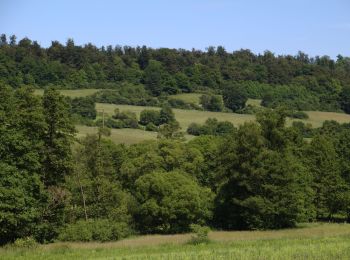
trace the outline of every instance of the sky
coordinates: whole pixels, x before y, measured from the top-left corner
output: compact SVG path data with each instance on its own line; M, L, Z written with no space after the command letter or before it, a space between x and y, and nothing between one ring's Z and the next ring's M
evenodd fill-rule
M26 37L37 41L44 47L50 46L52 40L57 40L64 43L71 37L78 46L90 42L98 46L107 45L128 45L132 46L143 45L156 48L161 47L205 50L209 46L224 46L229 52L240 49L249 49L255 53L262 53L267 49L276 54L290 54L295 55L300 50L312 56L320 55L327 55L334 58L339 54L350 57L350 0L191 0L113 0L75 0L0 0L0 32L9 35L15 34L19 39Z

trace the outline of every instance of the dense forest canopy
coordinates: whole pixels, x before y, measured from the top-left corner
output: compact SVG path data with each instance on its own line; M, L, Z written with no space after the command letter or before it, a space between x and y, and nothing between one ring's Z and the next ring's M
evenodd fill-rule
M220 94L224 88L232 83L241 85L246 90L248 97L263 99L263 105L270 107L276 107L282 104L301 110L349 111L350 87L350 58L338 55L336 61L327 56L310 57L301 51L296 55L276 55L269 51L259 54L254 54L249 50L243 49L228 53L223 46L208 47L206 51L162 48L156 49L144 46L132 47L128 46L110 45L99 48L90 43L81 46L75 45L73 39L68 39L65 44L53 40L49 48L43 48L35 41L25 38L18 41L14 35L8 37L3 34L0 41L0 80L13 87L18 87L22 85L30 85L38 87L53 85L63 88L82 88L87 87L110 88L117 88L117 83L126 82L134 85L143 84L147 92L154 96L202 90L207 90Z

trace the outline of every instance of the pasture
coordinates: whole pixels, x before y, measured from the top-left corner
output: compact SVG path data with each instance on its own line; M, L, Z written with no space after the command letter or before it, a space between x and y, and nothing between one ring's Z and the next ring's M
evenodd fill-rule
M202 124L209 118L216 118L220 121L230 121L235 125L239 125L245 122L250 121L255 121L255 115L249 115L229 113L217 112L203 111L193 110L173 109L177 122L178 120L184 132L190 124L194 122L194 123L198 123ZM145 109L149 109L160 110L160 108L158 107L130 106L132 105L117 105L100 103L96 103L96 108L98 112L104 112L109 115L113 115L116 108L118 108L122 111L128 110L135 113L139 116L141 111Z
M148 140L155 140L157 137L157 132L143 131L145 130L135 129L126 128L122 129L111 129L111 135L106 138L111 140L115 143L121 143L129 145L137 143ZM97 127L90 127L81 125L77 125L76 128L78 132L77 136L78 138L86 136L88 134L97 134Z
M169 235L148 235L131 238L115 242L101 243L96 242L86 243L61 243L61 242L39 246L34 248L19 248L9 247L0 249L0 259L7 259L120 259L350 259L349 245L350 241L350 224L329 224L313 223L298 228L272 231L215 231L209 233L210 243L206 244L193 245L185 243L191 238L191 234Z
M202 124L209 118L215 118L221 121L228 121L237 126L250 121L255 121L255 115L231 113L216 112L192 110L173 109L177 120L179 121L182 131L186 131L188 127L191 123L197 123ZM154 140L157 136L157 132L150 132L137 129L112 129L110 139L116 143L132 144L147 140ZM304 120L294 119L295 120L288 119L286 123L290 125L292 121L301 121L305 123L310 123L314 127L320 127L325 120L334 120L340 123L345 123L350 122L350 115L343 113L312 111L306 111L310 118ZM103 110L107 116L113 115L116 108L118 108L122 111L128 110L135 113L139 116L141 111L145 109L152 109L159 110L159 107L150 107L126 105L118 105L102 103L96 103L96 109L100 114ZM82 97L91 95L100 90L98 89L76 89L72 90L59 90L64 95L72 97ZM199 99L202 94L194 93L171 95L169 98L175 98L184 100L186 102L199 104ZM78 138L87 134L93 134L97 132L96 127L77 126L78 134ZM260 106L261 100L255 99L248 99L247 104L255 106ZM35 94L40 95L44 94L42 89L35 89ZM186 135L187 140L191 139L194 136Z
M203 111L193 110L173 109L176 119L178 120L183 131L185 131L191 122L203 124L208 118L215 118L221 121L228 121L232 123L236 126L240 125L246 122L252 121L256 120L254 115L231 113L217 112ZM324 121L329 120L334 120L340 123L345 123L350 122L350 115L343 113L328 112L312 111L306 111L310 118L303 120L296 120L288 119L286 124L291 124L292 121L301 121L305 123L310 123L314 127L320 127ZM134 112L139 116L140 112L145 109L152 109L159 110L159 107L147 107L139 106L123 105L119 105L96 103L96 109L100 112L104 111L107 115L113 115L116 108L118 108L122 111L128 110Z

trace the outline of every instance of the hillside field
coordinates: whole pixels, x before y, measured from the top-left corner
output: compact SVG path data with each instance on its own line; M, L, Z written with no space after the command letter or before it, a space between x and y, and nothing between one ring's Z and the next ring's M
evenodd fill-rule
M350 224L327 224L313 223L298 228L272 231L215 231L209 233L210 243L206 244L193 245L185 243L191 238L191 234L163 235L149 235L136 237L114 242L101 243L97 242L81 243L82 242L61 243L61 242L39 246L31 249L9 247L0 249L0 259L7 259L123 259L350 259L349 245L350 241Z
M236 126L243 124L244 122L255 121L255 115L204 111L193 110L173 109L177 120L179 121L182 131L186 131L188 127L192 122L202 124L209 118L215 118L221 121L228 121L232 123ZM117 143L134 144L146 140L156 139L158 133L154 132L149 132L137 129L112 129L110 139ZM312 111L305 111L309 116L309 118L305 120L298 120L305 123L309 123L314 127L318 127L322 126L323 122L327 120L334 120L340 123L345 123L350 122L350 115L343 113ZM152 109L159 110L159 107L150 107L126 105L118 105L101 103L97 103L96 108L99 113L103 111L110 116L114 114L114 110L118 108L122 111L128 110L134 112L139 116L141 111L145 109ZM98 89L78 89L74 90L60 90L61 94L73 97L82 97L91 95L100 90ZM202 94L194 93L171 95L169 98L175 98L184 100L186 102L199 104L199 99ZM96 133L96 128L84 126L77 126L78 132L78 138L87 134L92 134ZM261 99L248 99L247 104L255 106L260 106ZM34 92L39 95L43 95L43 90L37 89ZM186 135L187 140L193 138L191 135ZM288 119L286 123L290 124L294 120Z
M203 124L208 118L216 118L220 121L228 121L232 123L236 126L243 124L245 122L252 121L256 120L254 115L231 113L216 112L204 111L193 110L173 109L176 118L179 122L183 130L185 131L191 122ZM334 120L340 123L350 122L350 115L343 113L328 112L312 111L305 111L309 116L309 118L304 120L298 120L302 122L309 123L314 127L320 127L325 120ZM128 105L115 105L111 104L97 103L95 108L100 112L104 111L107 115L113 115L116 108L118 108L122 111L128 110L134 112L139 116L140 112L145 109L153 109L158 110L161 108L155 107L134 106ZM289 119L287 122L289 125L293 120Z

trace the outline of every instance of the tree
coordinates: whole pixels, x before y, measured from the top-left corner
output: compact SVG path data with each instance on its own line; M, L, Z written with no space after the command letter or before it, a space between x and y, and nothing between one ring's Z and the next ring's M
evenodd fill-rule
M160 124L160 112L156 110L146 110L148 109L141 111L140 116L140 124L145 125L151 123L157 126Z
M163 79L164 71L161 63L157 61L153 60L149 60L149 64L148 65L144 71L144 82L146 86L154 96L159 96L163 89Z
M15 91L7 86L0 83L0 193L0 244L11 242L18 238L29 236L36 236L39 240L40 226L40 222L42 218L43 209L47 203L47 195L44 190L40 177L41 162L40 161L40 153L43 147L43 143L41 139L44 123L41 109L39 99L33 95L33 90L28 88L21 88Z
M350 87L344 87L340 95L340 105L342 109L343 110L347 113L349 114L350 112Z
M253 123L247 123L239 127L237 134L227 138L222 148L224 152L220 160L222 166L219 174L223 182L216 201L216 223L225 228L234 229L258 229L292 227L301 219L313 219L311 180L310 176L303 165L294 154L288 142L281 146L270 145L272 136L267 134L266 130L261 124L271 126L270 132L284 133L286 138L289 131L282 131L284 126L275 123L273 114L271 122L267 122L268 116L260 125Z
M78 97L71 100L71 113L80 115L80 116L91 119L96 119L96 116L97 112L95 106L95 101L90 97Z
M168 124L175 121L175 116L170 106L163 106L160 111L159 122L161 124Z
M223 107L223 103L221 97L216 95L202 95L200 98L200 103L205 110L214 111L222 111Z
M6 163L0 162L0 194L1 198L0 207L0 245L10 242L13 242L15 239L28 236L35 236L40 226L41 216L43 208L43 203L45 203L45 195L43 190L43 186L37 173L31 173L21 170L16 167Z
M247 95L245 89L241 86L236 84L234 85L229 85L224 88L223 93L223 97L224 105L228 108L235 112L236 111L240 109L244 108L247 100Z
M157 138L175 139L179 139L182 140L183 138L184 137L182 132L180 132L181 127L177 121L171 121L168 123L166 123L160 126L159 129Z
M69 107L64 97L56 90L50 88L45 90L43 98L43 106L45 113L45 120L47 127L44 138L45 142L45 148L43 151L43 179L46 186L62 184L65 176L71 171L71 151L70 147L75 131L69 112Z
M75 160L74 170L67 176L67 186L71 194L70 206L68 208L70 219L67 220L72 223L80 219L108 219L117 222L129 223L131 220L131 216L129 209L133 199L130 194L125 192L116 178L116 174L124 159L124 147L115 145L110 141L102 139L95 135L91 135L80 140L80 144L75 146L73 155Z
M0 39L0 46L8 45L7 44L7 39L6 34L1 34Z
M335 213L346 212L347 208L349 187L346 186L344 179L342 179L341 174L339 160L332 142L325 136L319 136L314 137L307 149L306 154L307 165L313 177L313 182L312 186L315 192L314 202L318 219L331 218Z
M190 229L190 224L206 224L211 218L211 212L213 196L212 192L207 188L202 188L189 176L185 173L180 171L174 171L172 172L154 172L140 177L136 182L136 198L140 204L140 208L137 214L138 223L140 230L144 233L169 233L188 232Z

